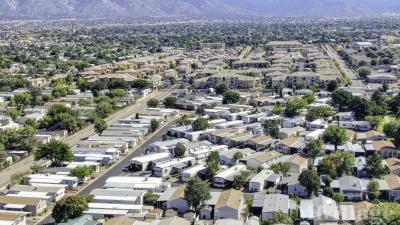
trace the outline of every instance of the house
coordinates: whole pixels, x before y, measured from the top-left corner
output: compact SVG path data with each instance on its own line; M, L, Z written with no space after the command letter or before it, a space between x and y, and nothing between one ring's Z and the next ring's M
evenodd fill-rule
M302 152L305 146L305 143L303 139L298 137L290 137L283 139L278 142L275 147L276 151L277 151L283 154L292 154L300 152Z
M210 220L214 219L214 209L222 192L216 192L212 191L211 193L210 191L211 199L207 200L204 205L200 210L200 213L199 218L206 220Z
M288 195L292 194L299 197L308 197L308 193L306 187L299 183L301 182L298 181L300 174L298 173L289 173L287 176L283 177L281 182L280 184L282 191L282 193L288 194Z
M135 219L124 216L119 216L117 217L111 218L107 220L104 224L105 225L135 225L136 221Z
M48 196L50 201L55 202L63 198L65 194L65 189L61 187L43 187L39 187L24 185L15 185L11 187L10 187L8 191L8 194L20 194L18 193L25 194L35 193L42 194Z
M250 132L246 132L248 133L240 133L227 137L223 140L223 143L227 145L228 147L233 148L231 147L243 148L247 146L250 140L254 135Z
M125 177L121 176L122 177L110 177L105 181L104 188L117 188L135 190L145 190L149 192L161 192L165 191L168 186L170 186L170 184L168 185L167 183L163 183L162 178L152 177L138 176L134 177L134 176Z
M274 146L274 145L278 140L275 139L270 136L262 134L262 135L255 137L251 138L248 143L248 146L254 150L257 151L262 151Z
M210 132L209 131L208 138L208 139L211 143L216 144L221 144L227 138L231 136L233 136L239 133L239 129L235 128L227 128L225 129L221 129Z
M240 149L234 148L232 149L230 149L227 151L220 152L220 156L221 164L226 165L232 165L237 163L237 159L235 159L235 154L238 152L242 153L244 157L246 157L254 153L255 153L255 151L249 148Z
M146 191L134 191L126 189L119 189L96 189L92 190L90 194L93 196L93 200L88 204L88 209L84 213L88 215L91 215L96 218L112 217L120 215L125 215L128 213L142 213L143 203L143 198Z
M312 199L302 199L300 203L300 220L312 222L313 225L318 225L326 223L337 223L340 219L339 215L339 211L337 203L333 199L323 196L319 196Z
M265 196L264 203L261 216L262 220L271 220L275 219L275 214L279 212L285 214L283 215L288 216L290 215L290 211L296 209L296 202L293 200L289 199L289 195L277 194L269 194Z
M149 164L152 164L168 160L169 158L170 160L171 154L168 152L160 152L162 153L157 153L146 155L135 157L131 159L130 166L134 171L144 171L148 169Z
M375 141L369 144L366 144L365 147L367 155L378 154L382 155L382 157L386 158L397 157L397 149L393 143L388 141L382 140L378 141Z
M398 78L394 75L387 73L379 73L375 74L372 74L367 76L367 79L369 83L379 83L383 84L386 83L390 84L399 82L398 81Z
M224 145L208 145L210 146L205 145L201 145L200 147L193 149L189 150L189 155L194 158L197 162L201 161L205 161L208 156L209 155L213 152L223 152L227 150L228 150L228 146ZM188 150L186 147L186 152L188 152Z
M291 173L300 173L304 170L308 168L308 159L306 158L304 158L297 154L296 154L294 155L293 155L287 160L286 161L290 166L291 167L290 170Z
M185 219L175 216L160 220L153 220L151 223L151 225L190 225L191 223L191 222Z
M244 158L239 161L244 162L245 162L248 168L255 168L262 167L266 168L270 166L275 163L280 156L282 156L282 154L278 152L273 150L274 151L269 151L257 152Z
M357 133L357 139L363 143L365 143L363 144L373 142L375 141L386 140L386 136L383 134L379 132L374 130L372 130L362 133Z
M353 201L359 201L364 199L364 198L368 193L368 185L370 181L369 179L362 179L352 176L344 176L332 181L330 186L332 187L334 191L339 192L348 200ZM377 179L373 180L379 183L379 191L383 193L383 192L387 192L389 188L385 180Z
M389 174L383 177L383 178L386 182L388 186L389 190L389 195L388 197L390 201L399 201L400 199L400 179L398 175L393 174Z
M0 212L0 224L7 225L27 225L26 216L27 218L26 213L18 212L10 212L2 211L4 212Z
M369 210L375 205L371 203L366 201L363 201L355 203L354 202L353 206L355 217L354 225L364 225L364 219L368 217L369 213Z
M193 164L195 160L193 157L185 157L183 158L179 159L174 159L167 161L158 163L154 166L153 171L154 176L160 177L164 177L166 176L175 174L180 172L184 169L188 167L188 165Z
M338 121L351 121L355 120L355 116L353 112L340 112L335 115L337 117Z
M236 165L231 167L227 169L220 172L213 177L213 186L219 188L225 188L231 185L232 182L235 176L239 174L246 169L246 166L242 164L238 164Z
M285 128L290 128L298 126L304 126L304 125L306 121L304 116L295 116L297 117L289 118L284 118L283 121L282 127Z
M271 187L275 186L280 182L282 178L280 174L275 173L271 170L263 170L257 174L253 177L252 177L248 183L248 188L250 192L258 192L262 191L265 187Z
M241 216L240 216L243 206L244 199L243 197L243 193L240 191L232 189L222 191L215 206L214 217L214 219L227 219L225 218L232 219L241 220Z
M178 143L184 144L189 142L189 140L184 138L177 138L179 139L175 139L166 141L162 141L154 142L148 145L148 150L151 152L173 152L173 151Z
M35 216L39 215L47 208L47 204L46 200L42 198L26 197L3 196L2 196L0 196L0 210L11 211L28 212L30 215Z
M244 115L243 114L242 119L245 124L255 123L256 122L260 122L263 118L268 116L268 114L266 113L256 113L258 114Z
M182 170L181 180L184 182L188 182L192 177L197 176L198 176L199 173L202 172L206 171L206 166L204 164L200 164L193 167L187 169L183 171Z
M307 122L306 124L306 128L309 130L313 131L319 129L326 129L328 126L328 122L324 121L326 120L320 119L316 119L318 120L315 120L311 122Z
M308 141L315 140L322 138L325 131L324 129L317 129L315 130L314 130L306 134L304 138Z
M41 174L32 174L28 176L28 183L32 186L50 186L59 185L63 186L67 189L76 189L78 186L78 178L76 177L65 175L42 174Z
M384 163L388 166L389 169L391 174L393 174L400 175L400 159L396 158L387 158L389 159L385 159Z
M298 127L284 128L279 129L279 133L278 137L281 139L287 138L290 137L296 137L302 135L300 134L306 131L306 129L305 128L297 126Z
M166 190L160 197L157 201L157 206L162 209L166 210L171 208L175 209L180 213L184 213L191 209L190 208L188 204L184 198L184 192L186 187L187 186L184 185L177 187L171 187Z

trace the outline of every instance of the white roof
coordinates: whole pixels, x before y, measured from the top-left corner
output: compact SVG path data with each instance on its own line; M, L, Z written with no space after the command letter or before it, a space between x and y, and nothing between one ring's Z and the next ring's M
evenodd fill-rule
M206 166L203 164L199 165L197 165L193 167L187 169L183 171L182 170L182 174L193 174L198 172L204 169L206 169Z
M23 204L7 204L3 206L5 207L3 208L14 209L21 209L21 210L27 206Z
M175 159L165 162L157 163L155 167L160 168L165 168L173 166L178 164L183 163L190 161L194 161L195 159L192 157L184 157L186 158L179 159Z
M154 177L111 177L106 180L106 183L121 183L140 184L154 184L158 185L162 183L162 178Z
M129 210L121 210L105 209L90 209L86 211L84 211L85 214L89 214L106 215L119 215L124 216L128 214Z
M158 153L146 155L132 158L131 161L131 162L135 162L142 163L148 162L161 159L166 158L170 156L170 153L166 152L160 152L162 153Z
M223 178L225 179L226 178L234 174L246 169L246 166L242 164L237 164L239 165L236 165L227 169L227 170L221 172L214 176L214 177Z
M123 204L119 204L101 203L89 203L89 209L105 209L122 210L140 210L142 209L142 205Z
M355 221L356 218L354 209L353 205L347 204L342 204L339 206L341 217L341 219L345 221Z

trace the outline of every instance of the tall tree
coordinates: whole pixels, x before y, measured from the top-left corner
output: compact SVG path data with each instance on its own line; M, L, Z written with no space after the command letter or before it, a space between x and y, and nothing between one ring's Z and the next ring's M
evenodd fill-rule
M332 93L332 101L333 105L339 107L340 112L341 111L345 108L349 107L351 104L351 103L353 96L350 92L340 89L338 89Z
M208 124L208 119L204 118L200 117L202 118L199 118L194 121L193 120L192 127L194 131L200 131L205 130L207 129L209 125Z
M280 126L282 121L280 120L267 120L263 123L264 133L268 135L269 135L274 138L278 138L279 134L279 132Z
M184 197L187 202L189 206L193 207L195 212L197 216L199 212L199 211L203 205L204 205L207 200L211 199L211 196L209 186L207 182L202 181L199 177L195 176L189 180L184 192Z
M78 217L82 215L83 211L87 210L88 208L88 204L91 200L91 196L87 196L74 195L67 197L67 198L57 202L54 207L52 212L52 216L55 220L56 223L66 222L70 219L73 219Z
M95 119L94 123L94 127L97 133L102 134L104 130L105 131L108 127L108 126L105 120L100 118L96 118L98 119Z
M305 170L300 174L299 179L299 181L306 189L310 197L314 194L317 194L320 187L320 180L318 175L316 171L312 170Z
M368 157L366 163L365 168L368 173L371 177L379 178L384 175L388 174L390 172L389 168L385 165L383 163L383 158L382 156L378 154L375 154Z
M176 157L180 158L184 156L186 151L186 147L181 143L178 143L175 148L174 152Z
M334 145L335 146L335 150L337 150L338 145L343 145L348 139L345 129L340 127L336 125L330 125L325 131L323 138L325 142L328 142Z
M50 160L52 164L57 166L61 165L62 162L66 161L68 162L73 160L73 155L70 146L63 142L53 140L49 142L40 146L39 147L34 153L34 157L36 161L44 159L49 160Z

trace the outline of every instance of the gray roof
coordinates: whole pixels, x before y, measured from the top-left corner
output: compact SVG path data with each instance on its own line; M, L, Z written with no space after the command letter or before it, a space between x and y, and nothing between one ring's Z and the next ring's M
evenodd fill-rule
M264 203L262 211L264 214L264 212L268 213L279 212L288 213L289 209L289 197L288 195L278 194L270 194L265 196L267 197L264 199Z
M319 196L321 197L316 197L311 200L307 199L305 199L301 200L300 207L300 218L306 219L310 219L324 221L338 221L339 219L339 213L337 203L333 199L323 196Z

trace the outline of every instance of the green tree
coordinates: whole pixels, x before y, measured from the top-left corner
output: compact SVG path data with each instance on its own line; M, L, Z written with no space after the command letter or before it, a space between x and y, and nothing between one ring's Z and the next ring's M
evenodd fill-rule
M396 203L378 203L380 204L375 204L369 211L368 216L364 221L364 225L391 225L400 224L400 204Z
M317 139L318 140L313 140L308 142L305 147L308 152L308 154L314 161L315 159L315 158L321 155L322 146L323 144L321 140Z
M383 128L383 131L385 135L389 138L394 138L396 135L397 130L400 126L400 120L396 120L398 119L391 121L385 124Z
M299 181L306 189L310 197L314 194L317 194L319 189L320 189L320 180L318 175L316 171L312 170L305 170L300 174L299 179Z
M202 181L199 177L195 176L189 180L184 192L184 197L189 206L193 208L196 213L196 215L198 215L200 208L204 205L207 200L211 199L211 196L209 186L207 182Z
M222 94L230 89L229 88L225 83L220 83L216 85L215 88L215 92L218 94Z
M379 198L380 194L380 189L379 191L380 186L378 182L374 180L370 180L368 184L368 190L370 194L369 195L371 200L374 200Z
M318 170L320 174L328 175L329 176L333 178L340 177L344 175L350 175L352 172L353 168L355 164L355 159L353 155L349 152L345 152L339 151L337 152L329 155L325 155L323 159L320 163L318 167Z
M332 144L335 146L335 150L337 150L338 145L342 145L345 144L348 139L345 129L340 127L336 125L331 125L326 129L324 134L323 137L324 141Z
M264 124L263 122L264 133L267 135L269 135L274 138L278 138L279 134L280 126L282 121L280 120L265 120Z
M175 106L177 102L177 98L173 96L171 96L166 98L165 97L164 103L165 107L170 108L176 107Z
M111 91L108 95L110 98L121 98L126 97L128 96L127 92L123 89L117 88L119 89L115 89Z
M243 171L239 174L241 175L236 175L233 180L232 185L234 188L239 189L243 188L247 182L250 175L250 172L248 171Z
M141 89L145 89L149 86L149 82L147 80L139 79L140 80L135 80L133 83L132 87L134 88Z
M152 119L151 122L151 131L154 132L160 127L160 122L158 120L154 119Z
M367 99L356 96L352 98L351 105L350 107L354 114L356 119L360 120L364 120L366 116L368 116L372 114L372 106L371 102Z
M345 108L348 108L351 104L351 103L353 96L350 92L340 89L338 89L332 93L332 101L333 105L339 107L340 112L341 111Z
M100 118L96 118L94 122L94 127L97 133L102 134L102 132L106 130L108 127L108 126L105 120Z
M21 112L18 109L14 108L8 108L6 114L14 121L15 121L21 116Z
M62 200L57 202L54 207L52 212L52 216L55 220L56 223L66 222L70 219L73 219L78 217L82 215L83 211L87 210L88 208L88 204L92 198L89 196L72 195Z
M303 109L307 107L307 102L304 100L299 98L295 98L291 100L287 103L287 105L285 111L285 115L288 117L292 117L296 116L300 114L300 109Z
M331 109L327 107L320 106L318 107L312 107L312 108L308 110L307 118L309 121L313 121L317 119L319 119L323 117L328 117L332 115L332 111Z
M111 104L106 102L101 102L97 104L95 110L96 113L99 117L104 119L105 118L112 114L114 110Z
M53 165L60 166L62 162L66 162L65 161L69 162L73 160L73 155L70 146L63 142L53 140L49 142L40 146L39 147L34 153L34 157L36 161L44 159L46 160L50 160L52 164Z
M241 97L240 98L240 94L234 91L228 90L223 93L223 103L226 104L232 104L237 103L239 102Z
M158 198L159 200L160 195L156 194L152 192L146 192L144 195L143 200L145 205L151 206L155 206L157 202Z
M160 104L158 99L154 98L152 98L147 101L147 106L150 108L157 108L159 105Z
M81 180L85 180L83 179L88 178L92 175L93 172L93 169L91 167L87 166L80 166L82 167L77 167L71 170L70 172L70 176L72 176L76 177Z
M208 124L208 119L202 117L200 118L199 118L194 121L193 121L192 125L192 129L195 131L200 131L205 130L207 129L209 125Z
M383 163L383 158L382 156L378 154L375 154L368 157L366 163L365 168L368 173L371 177L378 178L389 173L390 172L389 168L385 165Z
M365 119L367 121L370 123L372 129L377 129L383 121L384 120L383 116L366 116Z
M372 73L371 69L369 67L363 66L365 67L362 67L357 71L359 76L362 78L364 78Z
M239 151L235 152L235 153L233 157L235 160L239 160L243 158L244 156L242 152Z
M307 103L308 104L310 104L314 102L315 101L315 97L314 93L308 93L304 95L303 98Z
M186 151L186 147L181 143L178 143L175 148L175 151L174 152L176 157L180 158L184 156Z
M337 81L333 80L329 82L327 86L327 90L331 92L332 92L336 90L337 90L338 86L338 85Z
M31 105L32 100L32 96L27 92L23 92L25 93L19 93L15 94L11 100L11 103L16 106L20 109L22 109Z
M271 167L271 168L274 172L275 173L280 173L284 176L286 176L290 170L291 168L290 164L285 162L284 163L280 162L279 163L273 164Z
M279 105L274 105L272 109L272 113L276 115L279 115L283 113L281 112L283 112L285 108L283 106Z
M215 176L219 169L220 163L220 157L218 152L216 151L212 151L210 155L208 155L206 160L207 166L207 177L210 179L212 179L214 175Z

